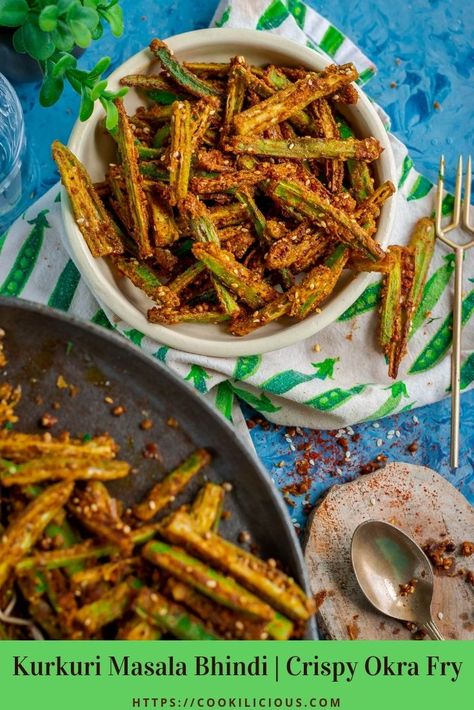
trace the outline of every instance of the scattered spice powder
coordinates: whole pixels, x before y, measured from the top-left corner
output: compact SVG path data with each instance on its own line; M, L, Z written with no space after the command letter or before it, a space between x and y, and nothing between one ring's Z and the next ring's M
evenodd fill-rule
M49 413L45 413L41 416L40 421L40 426L46 429L50 429L51 428L58 423L58 418L55 416Z

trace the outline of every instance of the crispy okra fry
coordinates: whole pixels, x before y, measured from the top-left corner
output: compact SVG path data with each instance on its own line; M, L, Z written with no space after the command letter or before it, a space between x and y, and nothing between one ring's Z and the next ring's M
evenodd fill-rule
M173 110L171 120L170 149L170 188L169 199L171 205L176 205L186 197L188 190L192 152L191 131L191 104L187 101L178 101L173 104Z
M184 97L176 95L176 87L166 80L162 75L156 74L130 74L120 78L120 84L123 86L140 88L148 91L155 90L174 93L176 96L175 101Z
M127 476L130 470L130 465L124 461L102 460L93 457L89 460L85 457L72 458L67 456L51 455L37 458L18 464L6 461L0 461L0 483L4 486L20 485L24 486L48 480L64 480L69 481L94 479L99 480L113 480Z
M42 552L36 552L32 555L23 559L15 566L17 574L24 574L33 569L51 569L68 568L81 562L119 555L122 551L115 545L108 544L96 545L91 538L84 542L73 546L67 549ZM130 536L134 545L140 545L154 538L156 534L161 528L161 524L151 524L131 530Z
M188 93L198 97L213 96L217 96L220 94L213 85L198 77L192 72L184 66L178 62L173 53L164 42L158 39L153 39L150 45L150 50L160 61L167 72L174 81Z
M218 99L214 97L209 97L198 101L192 106L191 143L193 154L196 153L210 128L213 118L218 110L220 104Z
M347 167L353 194L358 204L362 202L374 192L374 182L368 164L363 161L352 159L347 160ZM338 117L338 129L341 138L346 139L354 138L354 133L352 129L346 121L342 117Z
M203 177L193 176L191 179L191 189L195 194L211 195L217 193L223 193L237 189L240 189L245 186L255 186L265 178L264 172L258 170L232 170L224 173L220 173L214 177Z
M167 581L167 591L175 601L182 603L193 611L201 618L209 622L215 630L226 638L236 638L248 640L263 640L269 637L281 640L289 639L294 628L292 622L276 612L273 621L266 622L235 611L221 605L217 606L215 602L198 592L190 586L172 578Z
M384 252L377 242L362 228L358 225L354 218L299 182L282 180L270 183L267 187L267 193L284 209L287 205L294 212L324 228L329 227L340 240L345 242L355 250L374 260L379 260L383 258Z
M248 215L245 205L238 203L227 205L220 205L210 208L210 215L214 224L218 228L239 225L246 222Z
M241 310L235 298L230 292L214 275L211 279L218 301L223 313L232 318L236 317L240 312Z
M84 458L91 458L110 459L114 458L118 450L118 446L112 437L105 435L94 437L87 441L72 438L68 436L57 438L50 435L46 437L42 434L27 434L15 431L2 431L0 435L0 457L7 459L15 463L21 463L40 456L49 455L57 455Z
M233 120L233 128L237 134L242 135L253 133L259 133L275 123L282 122L315 100L334 93L343 86L357 79L358 74L352 63L336 67L332 67L320 74L310 73L294 84L274 94L260 103L235 116Z
M118 119L117 140L122 163L123 174L127 193L132 225L132 234L138 247L140 257L144 259L150 258L153 254L149 233L150 226L147 200L143 188L143 179L138 166L138 154L134 136L122 101L118 98L115 102L118 113Z
M360 203L354 213L356 219L361 222L371 217L378 216L381 207L387 199L388 199L396 192L395 187L391 181L386 181L369 195L362 203Z
M154 243L156 247L167 247L174 243L179 237L179 231L174 218L172 210L169 204L157 194L152 193L148 195L151 215L151 223Z
M115 620L119 619L124 615L131 603L134 596L141 585L139 581L131 577L130 579L113 587L97 600L81 607L75 614L75 620L90 634L95 634L103 627Z
M402 307L397 313L400 320L400 336L398 346L393 350L392 359L389 358L390 376L396 377L399 365L405 355L412 325L413 319L422 298L423 290L434 249L436 236L433 220L428 218L422 218L416 224L411 236L409 246L403 249L401 253L401 277Z
M188 194L186 198L180 205L181 212L185 217L189 223L191 231L195 239L199 242L212 242L219 245L219 237L213 221L209 211L205 204L192 194Z
M269 565L264 561L210 531L203 536L196 532L188 515L178 512L167 521L162 532L165 537L175 544L182 545L201 558L234 577L239 582L259 595L275 608L292 619L306 621L313 611L313 604L305 595L303 591L293 580L279 570Z
M273 140L251 135L229 137L226 141L226 149L239 154L244 153L272 157L290 158L298 160L313 159L329 159L346 160L351 157L370 162L379 157L382 149L379 143L375 138L371 137L358 140L354 138L345 140L307 137L298 137L286 140Z
M46 527L55 517L67 501L73 491L73 483L67 482L61 482L45 489L39 496L29 503L25 509L21 512L3 533L0 539L0 590L5 583L12 569L31 549L39 538Z
M349 248L345 245L340 244L325 261L323 265L315 267L305 279L299 284L294 286L289 292L291 304L288 314L300 320L305 318L319 306L333 291L349 256Z
M203 622L189 612L182 606L147 588L143 588L134 603L134 610L139 617L156 626L162 631L169 632L178 639L193 641L219 640L219 636L207 629Z
M226 313L199 305L195 308L182 307L178 310L165 308L152 308L147 313L147 319L152 323L156 323L164 325L175 325L181 323L219 324L228 321L231 317Z
M52 147L52 153L59 170L62 182L68 194L76 222L94 258L123 253L123 245L115 225L104 206L93 185L89 175L84 166L69 149L58 141L54 141Z
M325 249L328 241L327 237L322 234L306 223L308 222L304 222L286 236L272 242L269 250L266 255L265 261L268 268L273 269L289 267L308 256L314 261L321 256ZM294 269L300 271L304 269Z
M315 118L318 134L322 138L332 140L341 138L338 126L335 119L332 109L329 103L326 99L320 99L310 105L310 110ZM343 163L340 159L334 160L330 159L325 161L325 168L326 182L331 193L337 194L342 190L344 175L344 167Z
M169 183L169 171L164 168L162 163L158 161L146 161L140 162L139 169L140 173L143 177L152 181ZM146 189L146 182L144 186Z
M398 367L398 353L402 330L402 304L403 300L402 285L402 247L393 246L388 248L391 258L391 266L390 270L383 279L382 298L380 307L379 330L379 342L389 364L389 376L396 378Z
M211 459L210 454L204 449L197 449L175 469L166 475L164 479L155 485L148 494L143 502L134 506L133 511L137 518L146 521L153 517L170 503L174 501L177 495L181 493L192 479L206 466L210 463Z
M246 87L246 82L241 72L237 69L246 62L243 57L238 56L231 59L227 82L227 91L224 120L223 129L223 134L228 132L234 116L240 113L242 109L245 97ZM221 135L221 141L225 138Z
M275 617L275 612L271 607L239 584L231 577L224 575L186 553L182 548L158 541L152 541L143 548L142 553L146 559L167 572L181 581L188 584L210 598L222 605L264 620L270 621Z
M135 614L126 624L121 626L116 639L132 641L150 641L159 640L162 636L161 630L141 618Z
M229 330L233 335L238 336L246 335L254 330L267 324L287 314L290 304L287 292L279 295L271 302L256 310L252 313L239 317L230 323Z
M117 546L126 554L130 554L133 547L133 543L130 526L124 524L121 518L121 512L119 502L109 494L108 490L101 481L89 481L83 489L77 489L68 504L68 509L82 525L103 540Z
M134 571L140 558L129 557L120 559L95 566L81 569L73 574L71 580L73 585L78 589L96 585L102 582L112 583L115 584Z
M175 277L173 281L169 281L167 285L171 292L178 295L199 277L206 269L205 265L201 262L196 262Z
M193 521L193 524L196 530L203 534L209 530L217 531L223 508L225 493L223 486L213 483L207 482L199 491L190 508L189 514Z
M179 299L167 286L162 284L160 279L154 270L144 262L141 262L132 257L119 256L113 258L113 263L122 276L126 277L137 287L153 300L168 305L166 306L175 307L179 306Z
M229 289L252 308L259 308L265 303L275 299L278 294L275 290L256 274L235 259L229 251L221 249L216 245L211 243L196 243L193 247L193 252L196 258L204 263L209 270Z

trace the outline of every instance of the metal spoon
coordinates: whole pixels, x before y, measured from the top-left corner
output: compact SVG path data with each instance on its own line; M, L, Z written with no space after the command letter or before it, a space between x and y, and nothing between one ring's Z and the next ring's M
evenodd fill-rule
M356 529L352 537L351 550L352 563L355 575L363 593L372 605L379 611L393 618L414 623L417 627L423 629L433 640L445 640L431 616L431 605L433 593L434 578L430 562L422 550L411 538L398 528L382 521L372 520L361 523ZM401 596L401 585L406 585L414 579L414 592Z

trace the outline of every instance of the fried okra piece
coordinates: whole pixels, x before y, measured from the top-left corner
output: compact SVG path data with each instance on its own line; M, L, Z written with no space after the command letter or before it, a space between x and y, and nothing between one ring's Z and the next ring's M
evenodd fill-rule
M168 308L152 308L147 313L147 319L152 323L156 323L164 325L176 325L182 323L220 324L229 320L230 316L226 313L211 308L205 309L200 306L194 308L181 307L179 310Z
M88 441L63 436L58 438L50 436L46 437L42 434L26 434L22 432L10 431L0 432L0 457L7 459L15 463L21 463L41 456L56 455L67 457L109 459L114 458L118 450L118 446L113 438L108 435L94 437Z
M118 114L117 142L122 163L122 167L131 218L131 233L138 247L139 254L142 259L153 257L153 252L149 234L150 224L147 199L143 187L143 178L138 167L139 162L137 148L131 126L122 101L118 98L115 102Z
M222 574L185 552L182 548L158 541L153 541L146 544L142 552L145 558L181 581L186 583L205 595L222 605L268 621L274 618L275 612L271 607L239 584L231 577Z
M269 637L279 640L285 640L291 637L293 627L293 623L278 613L272 621L267 622L219 605L190 586L171 577L167 582L166 592L176 601L183 604L192 610L201 618L210 623L217 632L226 638L235 638L249 640L264 640Z
M300 319L306 317L312 312L330 295L336 284L342 269L347 260L349 250L344 246L340 246L333 252L338 257L333 261L328 259L329 264L314 267L299 284L295 284L286 292L280 295L272 302L248 315L237 319L230 324L230 331L235 335L240 336L245 335L287 314L291 314Z
M244 103L246 88L246 83L245 79L237 69L245 63L244 57L237 56L231 59L227 82L227 92L224 119L223 128L223 134L228 133L234 116L240 113ZM221 142L225 137L221 136Z
M47 488L20 513L3 533L0 539L0 589L2 588L14 566L31 550L47 526L68 501L73 489L73 484L68 482L61 482Z
M198 100L192 107L191 143L193 155L197 152L205 138L209 130L215 116L219 109L220 103L218 99L214 97L210 97Z
M4 460L0 461L0 484L6 487L17 485L25 486L49 480L63 480L70 481L94 479L99 480L112 480L123 478L130 473L130 465L124 461L102 460L92 456L90 459L83 457L72 458L68 456L58 455L47 455L18 464Z
M235 580L260 596L273 607L294 620L307 620L313 612L313 605L295 581L277 569L257 557L210 531L203 536L193 529L192 520L184 513L178 512L167 521L163 529L163 535L173 543L181 545L207 562L233 576Z
M95 634L106 625L121 618L125 614L138 590L142 586L140 582L132 577L125 581L113 587L98 599L81 607L75 614L75 621L79 624L86 630L88 634Z
M279 123L289 118L300 109L304 109L311 102L334 93L343 86L357 79L358 74L352 63L336 67L331 67L319 74L309 73L302 79L282 90L277 92L257 105L253 106L234 117L233 124L234 131L239 135L245 135L251 133L259 133L275 123Z
M136 641L152 641L161 639L162 635L161 630L134 614L134 616L127 622L119 628L117 639L121 640Z
M377 159L380 155L382 150L378 141L371 137L359 140L354 138L345 140L307 137L298 137L286 140L272 140L260 137L246 136L234 136L226 140L226 149L233 152L272 157L291 158L296 160L315 159L329 159L346 160L351 157L370 162Z
M158 627L161 631L170 633L178 639L193 641L219 640L219 636L208 629L203 622L192 614L184 607L168 599L159 593L147 588L143 588L134 603L134 609L137 615L149 623Z
M212 276L212 284L216 294L218 302L221 308L223 313L231 318L237 317L241 310L235 298L225 286L216 278Z
M279 181L270 183L267 187L267 192L281 208L289 207L291 211L310 221L314 222L323 228L328 228L336 236L357 251L374 260L379 260L383 258L384 252L377 242L361 227L357 223L354 218L299 182L286 180Z
M344 267L349 257L349 248L344 245L339 245L330 256L326 259L324 264L314 268L311 273L311 279L305 283L306 279L300 284L296 285L291 289L290 294L291 305L289 311L289 315L295 317L299 320L303 319L316 309L323 301L327 299L334 289L338 281Z
M390 377L397 378L398 369L402 356L401 347L403 328L404 311L407 305L406 298L411 291L413 280L413 257L404 247L392 246L388 248L391 259L391 270L384 276L382 292L382 299L380 308L379 331L379 342L388 362L388 372Z
M189 194L180 206L181 213L189 223L189 226L194 237L199 242L211 242L219 245L219 237L209 210L204 203L192 194Z
M57 569L61 568L74 569L77 563L109 557L115 557L123 552L118 546L106 543L97 545L91 538L83 542L65 549L42 552L36 552L30 556L22 559L15 566L16 573L20 575L27 573L33 569ZM157 523L139 527L131 530L130 537L135 546L143 544L153 538L161 528L161 524Z
M218 228L222 228L230 226L240 225L246 222L248 215L247 209L244 204L237 203L227 205L219 205L210 208L210 215L214 224Z
M179 239L179 231L174 218L171 206L163 199L158 195L154 193L149 193L149 202L151 218L151 223L153 239L155 247L160 248L169 246Z
M347 164L348 174L352 193L358 203L361 203L373 193L374 189L374 182L368 165L366 162L353 159L348 159ZM354 133L352 129L345 120L339 117L338 122L338 129L341 138L346 139L354 138Z
M188 93L198 97L213 96L220 95L213 85L198 77L183 65L179 63L174 54L164 42L158 39L153 39L150 44L150 50L160 61L163 67L174 81Z
M366 220L377 217L380 213L380 209L386 200L390 198L395 192L395 187L391 181L386 181L369 195L363 202L359 204L357 208L354 212L354 216L361 224Z
M184 461L175 469L166 475L164 479L155 485L148 494L144 501L134 506L133 511L136 516L141 520L147 521L152 518L176 498L186 487L189 483L205 466L209 465L211 458L209 453L204 449L197 449Z
M264 304L276 298L277 292L261 278L235 259L229 251L221 249L216 245L211 243L196 243L193 247L193 254L198 260L203 262L210 271L231 291L252 308L258 308Z
M310 105L310 110L316 120L316 129L320 137L329 140L338 140L341 138L338 126L335 119L333 111L329 103L326 99L320 99ZM325 170L326 182L330 191L336 194L341 192L343 186L344 172L344 165L341 159L329 159L325 161Z
M217 531L219 524L223 508L225 493L223 486L213 483L207 482L199 491L190 508L189 514L193 521L193 524L196 530L203 534L210 530Z
M392 378L396 378L401 360L405 356L413 319L422 297L423 290L434 249L435 241L435 230L433 220L426 218L421 218L415 226L408 247L390 247L389 252L391 257L390 270L384 276L380 317L379 337L382 348L389 362L389 374Z
M72 585L78 589L83 589L87 587L95 586L103 582L115 584L123 580L124 577L131 574L137 566L140 558L136 557L130 557L128 558L123 558L91 567L84 568L74 573L71 578Z
M170 188L169 199L171 205L176 205L186 197L188 190L192 152L191 133L191 104L187 101L178 101L173 104L173 110L171 120L170 149Z
M129 554L133 546L130 526L124 524L121 518L121 507L118 501L110 495L104 484L100 481L89 481L83 489L77 488L68 505L69 511L89 530L103 540L117 546Z
M265 260L267 266L271 269L290 267L300 260L304 259L308 256L315 262L325 251L328 241L327 237L316 230L305 221L294 230L276 241L273 241L266 255ZM300 271L304 269L295 268L295 271Z
M88 173L83 165L69 149L58 141L54 141L52 148L53 157L58 167L62 182L67 192L76 222L94 258L123 253L123 245L118 231L95 189Z
M177 307L179 304L179 299L167 286L162 284L160 279L154 270L145 263L131 257L113 257L113 263L122 276L126 277L137 287L153 300L171 307Z

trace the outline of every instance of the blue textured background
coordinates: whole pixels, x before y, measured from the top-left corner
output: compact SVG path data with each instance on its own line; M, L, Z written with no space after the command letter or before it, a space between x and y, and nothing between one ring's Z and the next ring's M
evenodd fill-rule
M389 112L394 133L408 145L418 170L434 181L440 152L446 152L451 172L457 152L472 153L474 126L472 119L473 100L472 83L474 68L474 28L470 3L463 0L416 0L400 3L383 0L340 0L336 3L315 2L309 3L353 39L378 67L378 75L370 82L368 93ZM359 474L361 466L382 453L389 460L412 461L430 466L444 474L472 501L474 497L474 391L462 397L462 440L461 467L454 473L449 470L449 401L372 423L357 426L347 435L350 455L346 460L334 432L292 431L263 422L255 424L256 414L248 409L244 411L252 423L251 434L259 455L281 490L293 484L306 490L297 495L285 494L297 530L304 525L307 510L328 486ZM151 36L166 36L208 26L216 5L216 0L159 0L122 0L126 29L122 39L115 40L108 33L85 53L79 64L90 67L105 53L113 57L112 70L148 43ZM67 90L54 109L44 110L37 105L37 85L27 84L17 87L25 114L28 138L41 167L41 182L36 195L46 191L58 179L50 157L50 144L55 137L66 142L77 112L78 96ZM419 449L412 453L406 448L416 440ZM309 468L303 476L297 472L302 466ZM297 463L304 458L308 464Z

